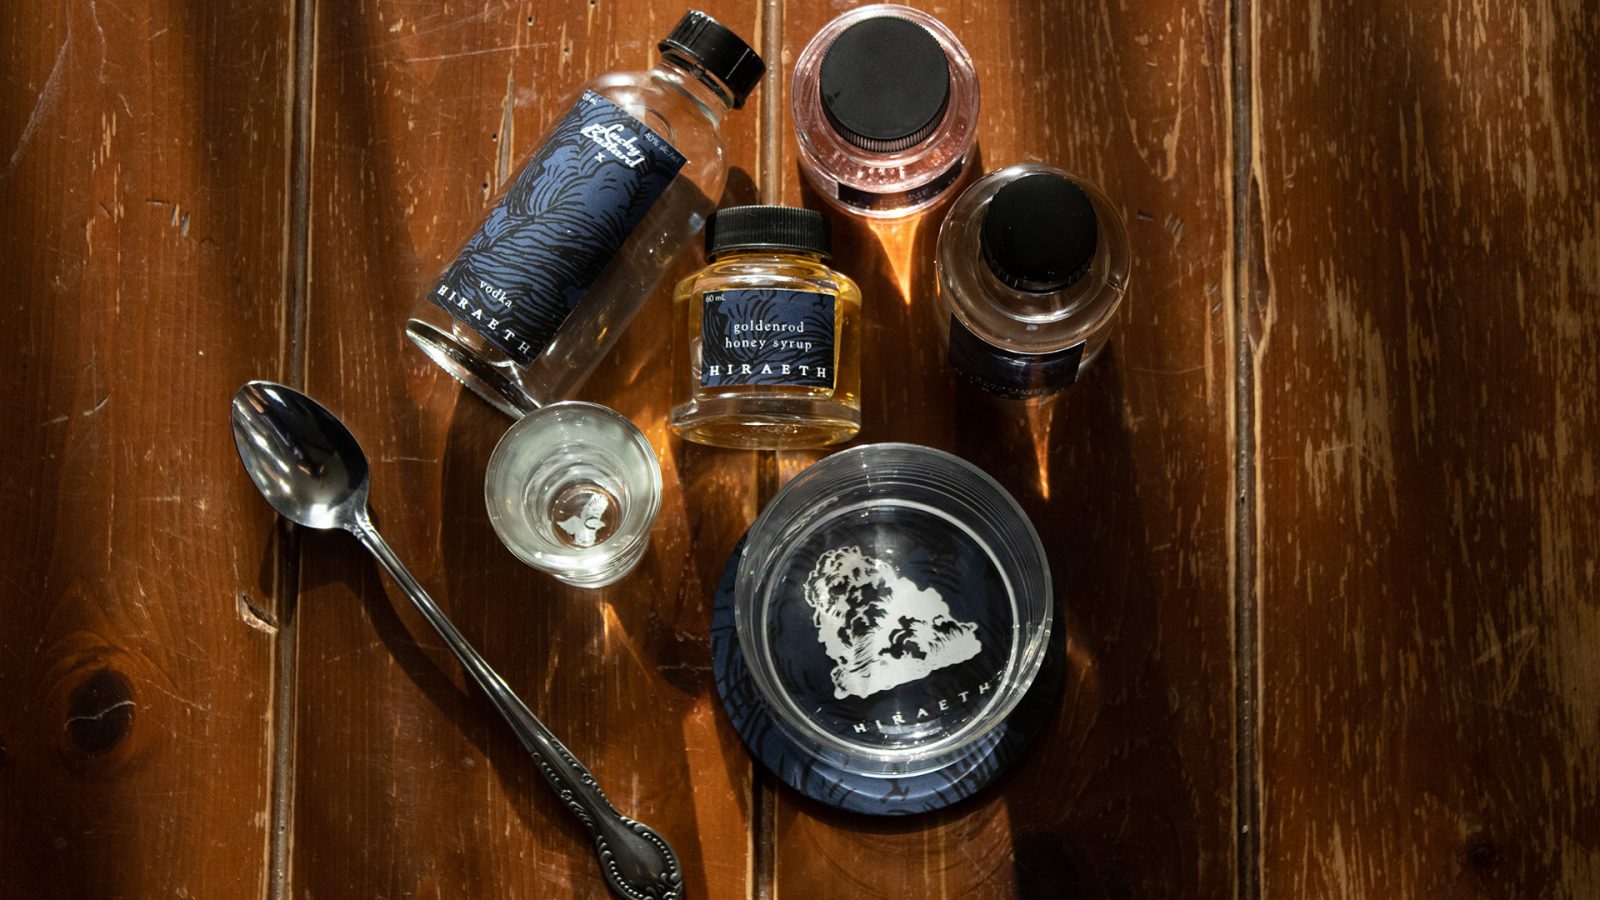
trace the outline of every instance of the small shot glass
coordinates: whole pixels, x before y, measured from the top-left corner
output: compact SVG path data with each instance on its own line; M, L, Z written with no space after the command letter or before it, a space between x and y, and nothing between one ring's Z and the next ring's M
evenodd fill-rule
M503 544L522 561L566 583L583 588L602 587L624 578L644 556L661 501L662 483L659 462L648 440L626 417L606 407L588 402L566 401L547 405L519 419L494 449L487 468L485 498L490 521Z

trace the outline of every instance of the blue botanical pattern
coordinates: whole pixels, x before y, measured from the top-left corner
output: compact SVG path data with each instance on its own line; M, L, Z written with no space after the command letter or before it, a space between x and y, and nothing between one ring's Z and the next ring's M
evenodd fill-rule
M1083 341L1062 350L1038 354L1027 354L1008 350L992 345L975 335L953 316L950 320L948 355L950 363L970 381L981 389L1000 396L1017 399L1041 396L1056 392L1072 384L1077 376L1084 347Z
M440 278L430 298L524 365L535 358L684 164L685 157L653 131L598 94L586 91L542 146Z
M706 292L703 305L701 383L708 387L735 385L786 385L831 388L834 384L835 346L835 296L827 293L773 289L744 289Z

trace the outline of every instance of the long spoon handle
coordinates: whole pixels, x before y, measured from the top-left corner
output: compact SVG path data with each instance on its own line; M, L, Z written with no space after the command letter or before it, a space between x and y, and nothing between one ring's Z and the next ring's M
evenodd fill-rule
M676 900L682 896L681 864L666 840L654 830L619 813L608 800L589 771L554 736L455 628L375 529L364 514L352 531L404 590L486 694L533 757L549 785L591 832L605 878L616 893L632 900Z

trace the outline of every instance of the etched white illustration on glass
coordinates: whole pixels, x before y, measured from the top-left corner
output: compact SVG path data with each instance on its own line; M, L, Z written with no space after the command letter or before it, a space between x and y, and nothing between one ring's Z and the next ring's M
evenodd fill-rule
M807 578L804 593L825 652L835 662L832 675L836 698L869 695L924 678L935 670L970 660L981 651L976 624L953 619L946 601L935 589L923 589L901 575L891 563L863 554L859 546L848 546L823 552Z
M591 483L579 482L562 491L553 502L550 511L553 521L567 536L562 539L572 546L583 548L592 547L609 537L613 531L618 517L618 505L614 497L602 487Z

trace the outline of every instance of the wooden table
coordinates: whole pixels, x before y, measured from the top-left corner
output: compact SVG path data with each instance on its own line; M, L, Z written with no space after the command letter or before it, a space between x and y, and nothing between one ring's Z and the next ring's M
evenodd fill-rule
M405 345L402 319L564 95L591 74L647 65L682 6L663 2L319 0L231 3L12 0L0 12L0 198L7 431L0 566L0 897L595 897L603 891L584 836L434 636L350 538L283 529L238 468L224 414L239 383L260 376L300 385L344 415L374 458L374 502L386 534L464 631L608 786L617 803L671 836L694 897L1600 897L1600 200L1600 10L1585 0L1503 4L1447 0L945 3L932 8L964 38L981 68L983 166L1044 158L1091 176L1122 205L1135 247L1134 281L1111 352L1059 401L1020 408L990 403L952 381L929 328L931 219L875 232L835 217L841 264L867 291L864 440L913 440L953 450L987 467L1017 495L1044 534L1066 608L1069 678L1055 720L1017 767L980 797L944 813L898 821L845 816L804 800L752 765L714 698L707 645L710 589L732 545L774 490L817 455L723 452L680 443L667 430L667 304L657 297L583 393L639 421L660 453L669 489L650 555L632 579L596 594L563 588L521 566L494 540L480 501L484 461L507 423ZM748 107L728 119L732 202L802 202L784 90L797 51L840 4L706 0L706 9L763 48L772 70Z

